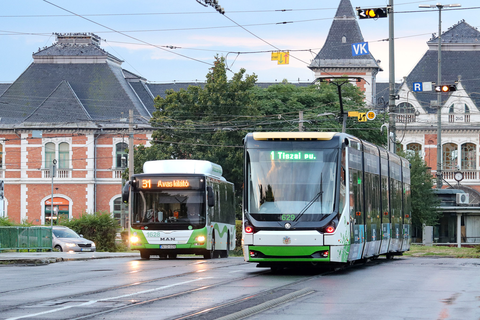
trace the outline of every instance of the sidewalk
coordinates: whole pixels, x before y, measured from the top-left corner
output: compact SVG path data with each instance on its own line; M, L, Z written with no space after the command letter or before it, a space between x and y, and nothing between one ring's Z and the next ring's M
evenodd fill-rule
M65 261L98 259L119 258L127 258L140 259L140 255L139 252L70 252L0 252L0 265L9 264L26 264L31 265L46 264Z

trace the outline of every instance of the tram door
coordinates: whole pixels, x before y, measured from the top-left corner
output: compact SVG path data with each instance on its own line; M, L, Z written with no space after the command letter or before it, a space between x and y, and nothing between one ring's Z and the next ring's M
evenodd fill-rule
M381 224L382 228L381 237L381 243L380 250L379 254L383 254L388 253L391 236L390 211L389 213L389 191L388 164L388 156L385 150L380 150L381 160Z
M361 259L362 257L365 239L364 210L364 202L363 187L364 183L363 178L363 160L361 148L361 144L356 141L350 141L349 153L349 186L350 192L349 196L350 212L350 242L351 244L348 259L349 261L354 260Z
M381 234L380 197L381 197L380 186L380 167L378 150L376 146L364 143L364 161L365 211L365 227L366 239L364 257L371 257L379 254Z
M395 155L390 155L390 187L391 185L390 194L390 199L391 227L392 227L391 234L391 242L389 252L395 252L400 250L402 243L402 222L403 218L402 197L403 188L402 183L400 158Z

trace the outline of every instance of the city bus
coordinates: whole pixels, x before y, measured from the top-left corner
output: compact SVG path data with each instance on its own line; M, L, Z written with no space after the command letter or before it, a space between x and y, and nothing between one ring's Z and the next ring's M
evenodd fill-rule
M386 255L388 259L410 249L411 239L410 165L407 160L378 146L345 133L325 132L257 132L247 134L244 140L245 151L242 246L245 261L257 263L259 267L282 268L288 264L306 263L316 265L337 265L350 263L354 261Z
M234 185L226 180L222 175L223 171L220 165L205 160L159 160L144 162L143 173L133 175L131 181L127 181L123 189L122 195L123 201L128 201L130 216L130 249L139 250L142 259L149 259L151 255L157 255L161 258L176 258L178 254L186 254L201 255L205 258L228 257L229 251L235 249L235 222Z

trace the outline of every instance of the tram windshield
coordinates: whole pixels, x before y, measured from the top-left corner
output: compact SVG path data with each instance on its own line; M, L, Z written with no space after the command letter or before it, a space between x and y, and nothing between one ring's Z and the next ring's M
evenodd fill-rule
M264 221L297 220L301 217L303 221L318 221L333 212L334 208L338 150L330 149L314 150L310 151L300 150L267 151L263 149L248 149L249 161L247 166L248 182L248 209L253 218Z
M146 190L142 190L134 192L133 206L132 210L133 214L132 224L148 225L169 228L176 225L178 226L182 225L205 226L205 191L195 190L156 190L152 191Z

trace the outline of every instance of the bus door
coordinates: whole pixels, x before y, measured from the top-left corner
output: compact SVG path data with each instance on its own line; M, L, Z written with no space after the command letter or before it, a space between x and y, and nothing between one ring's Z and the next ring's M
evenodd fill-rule
M350 147L348 148L349 182L349 186L350 192L349 196L350 214L350 241L351 245L348 260L357 260L362 258L365 239L364 208L364 199L363 188L364 184L363 177L363 160L361 146L360 142L354 140L350 140Z

